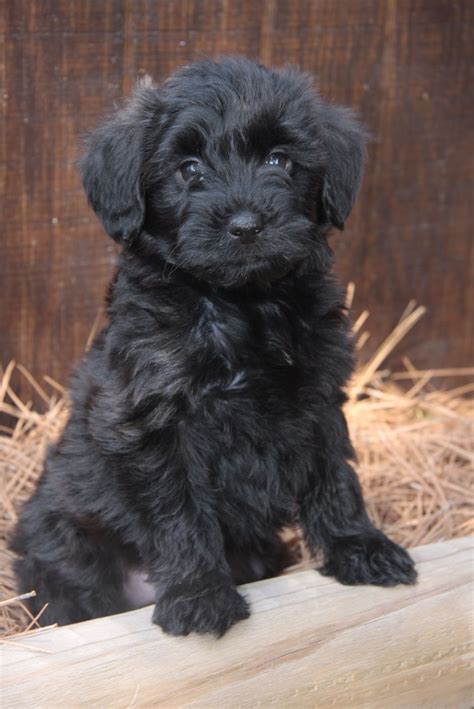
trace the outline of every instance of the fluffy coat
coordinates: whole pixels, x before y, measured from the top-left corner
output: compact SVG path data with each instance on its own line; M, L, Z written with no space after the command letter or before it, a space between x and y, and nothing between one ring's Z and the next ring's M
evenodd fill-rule
M332 225L342 229L358 190L366 134L351 112L322 102L306 76L294 70L271 70L239 58L226 58L218 62L204 61L184 68L159 88L143 82L129 102L90 136L81 169L87 197L109 234L123 246L108 302L108 322L77 369L71 385L71 415L60 441L50 449L36 492L24 508L14 538L20 591L36 589L33 611L47 602L46 622L68 623L123 611L152 599L156 603L152 620L169 633L210 632L221 636L233 623L248 616L248 606L235 584L277 574L290 560L278 534L283 526L300 523L310 550L324 552L323 573L333 575L341 582L389 585L415 582L416 573L409 555L370 523L351 461L354 457L341 405L353 365L352 343L343 295L331 272L332 257L327 238Z

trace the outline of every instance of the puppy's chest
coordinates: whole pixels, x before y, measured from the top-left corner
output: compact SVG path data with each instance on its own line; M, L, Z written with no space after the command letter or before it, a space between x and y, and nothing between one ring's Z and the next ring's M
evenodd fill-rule
M190 378L196 403L203 405L210 400L225 399L229 404L232 400L265 401L269 398L286 400L296 396L305 368L305 341L307 336L301 322L279 307L274 305L263 308L219 308L212 303L206 301L192 329L189 348L187 353Z

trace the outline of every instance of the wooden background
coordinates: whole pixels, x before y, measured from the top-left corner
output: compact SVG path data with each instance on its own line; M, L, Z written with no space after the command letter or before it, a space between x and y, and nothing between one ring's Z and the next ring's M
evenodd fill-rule
M192 0L1 0L0 76L2 113L0 186L2 197L0 265L0 359L4 365L13 357L39 375L46 372L62 382L85 345L113 269L115 250L86 204L74 164L79 152L79 136L95 125L116 99L128 93L137 77L148 72L161 81L179 65L200 57L234 52L272 64L295 63L317 76L324 97L358 108L373 135L363 188L345 233L333 238L341 279L356 281L355 309L369 308L372 347L388 333L411 298L429 307L428 313L399 350L421 367L462 366L472 361L472 323L468 307L474 300L472 234L470 216L473 197L473 0L282 0L277 2Z

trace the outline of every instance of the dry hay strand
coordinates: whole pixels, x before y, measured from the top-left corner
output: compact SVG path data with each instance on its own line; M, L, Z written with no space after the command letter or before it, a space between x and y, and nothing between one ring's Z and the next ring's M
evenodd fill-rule
M424 313L424 309L411 302L396 327L364 366L359 368L348 389L348 400L345 410L358 460L358 471L372 521L403 546L413 546L474 533L473 506L474 414L470 395L474 390L474 383L465 383L474 373L474 368L417 371L408 360L404 360L405 371L394 373L380 369L387 357ZM6 414L12 426L0 428L0 618L1 642L24 644L31 632L40 632L40 614L34 619L24 603L28 594L17 597L12 569L13 555L7 548L7 538L17 518L19 506L30 496L39 475L47 446L57 439L67 418L68 406L65 390L47 376L41 386L25 368L12 362L0 374L0 413ZM28 402L21 401L11 385L14 373L25 378L44 404L45 412L40 413ZM357 346L360 350L369 337L362 329L368 317L365 311L354 324ZM307 566L311 559L299 536L293 532L291 543L300 547L302 559L291 571ZM432 382L440 377L459 378L460 384L450 390L436 389Z
M345 411L358 459L358 471L372 520L399 544L410 547L474 533L473 509L474 415L472 395L474 388L474 368L418 371L407 358L403 358L405 371L392 373L379 369L387 357L426 311L411 301L397 325L364 367L358 370L348 390L349 399ZM459 379L461 384L447 390L434 387L433 380L441 377ZM359 344L364 339L364 333L358 336L357 322L355 329Z
M4 371L0 367L0 413L12 425L0 427L0 631L2 640L19 633L29 632L40 627L40 612L34 619L24 602L30 596L29 592L17 597L13 570L13 554L7 547L8 537L18 517L18 509L31 495L41 471L47 447L58 438L67 418L68 407L64 389L48 377L45 377L45 386L41 386L23 366L10 362ZM44 414L34 410L31 401L22 402L12 387L12 378L14 374L24 377L43 404Z

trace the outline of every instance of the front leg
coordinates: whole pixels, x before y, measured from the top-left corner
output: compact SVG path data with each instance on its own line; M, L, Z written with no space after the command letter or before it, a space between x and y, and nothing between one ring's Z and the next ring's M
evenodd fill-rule
M180 497L173 502L174 510L168 513L155 515L147 536L151 541L143 552L149 572L149 579L157 590L153 621L170 635L187 635L191 632L210 633L220 637L236 622L250 616L246 600L237 591L224 552L222 533L205 488L199 490L182 487Z
M165 587L157 593L157 600L153 615L153 622L160 626L165 632L171 635L187 635L191 632L214 634L217 638L223 636L231 626L240 620L248 618L250 614L247 602L238 592L227 574L217 569L203 574L187 578Z
M415 583L417 575L411 558L406 551L373 526L368 517L357 475L344 458L352 452L342 411L336 409L325 416L325 428L319 432L318 438L322 443L315 456L315 467L310 485L301 502L300 510L302 526L309 546L313 553L322 548L326 561L320 572L325 575L331 575L343 584L372 584L384 586Z

